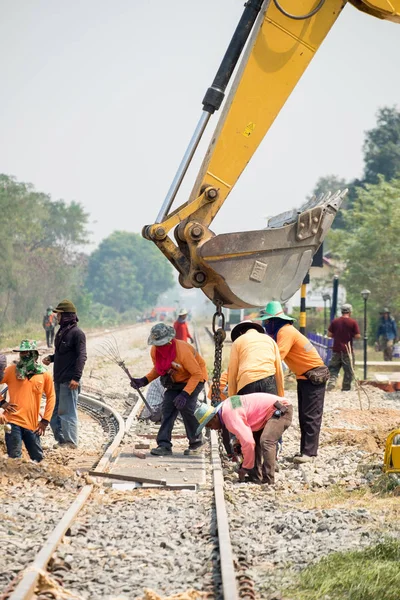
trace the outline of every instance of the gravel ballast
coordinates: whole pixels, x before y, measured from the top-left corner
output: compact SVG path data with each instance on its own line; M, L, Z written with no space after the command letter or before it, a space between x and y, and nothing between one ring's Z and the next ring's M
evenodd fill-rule
M300 571L332 552L362 548L375 543L387 535L399 538L398 498L373 492L373 487L382 475L381 470L384 442L389 431L398 425L400 418L400 394L390 394L371 388L367 397L361 393L362 411L358 392L331 392L326 394L324 416L319 455L311 464L293 465L292 458L299 448L299 433L295 391L286 392L295 407L293 425L284 435L284 443L275 485L270 487L238 483L231 464L225 461L226 500L235 557L244 561L255 585L258 600L290 599L284 592L285 587L295 581ZM78 594L84 599L95 598L130 600L143 597L145 588L150 588L162 597L191 589L206 591L212 589L217 559L210 467L208 465L207 484L198 493L138 489L125 492L113 490L103 482L83 510L53 557L50 567L54 577L62 581L65 588ZM46 462L52 473L29 471L42 466L22 461L4 481L1 498L5 498L0 525L3 543L27 541L15 561L15 570L11 570L13 549L0 559L0 570L8 574L0 580L0 590L21 567L30 561L81 484L74 473L90 451L96 457L105 443L105 433L87 417L81 417L81 448L70 457L53 448L52 434L46 436ZM122 370L99 355L97 349L107 333L88 338L88 362L83 383L83 389L94 394L126 415L136 399ZM141 324L128 329L113 332L121 354L133 376L144 376L151 366L147 339L151 324ZM137 430L132 429L125 441L126 449L156 427L141 422ZM205 354L212 356L209 337L199 329ZM20 511L22 496L28 503L28 513ZM56 483L56 471L70 470Z

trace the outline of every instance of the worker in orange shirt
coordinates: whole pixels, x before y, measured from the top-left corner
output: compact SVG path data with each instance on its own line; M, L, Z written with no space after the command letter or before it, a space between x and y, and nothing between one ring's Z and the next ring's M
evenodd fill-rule
M191 345L181 340L176 340L174 328L163 323L158 323L152 327L148 341L148 345L152 346L151 353L154 368L144 377L131 379L131 385L135 390L143 387L159 377L161 383L165 389L162 407L162 421L157 437L157 447L151 450L151 455L162 456L172 455L172 444L171 440L173 427L179 411L181 413L190 447L183 453L189 455L197 450L203 444L202 437L196 434L198 424L194 414L199 393L201 392L208 377L205 361Z
M292 460L296 463L306 463L312 461L318 451L320 430L322 421L326 383L329 378L329 371L311 342L293 326L293 318L285 314L281 305L278 301L271 301L267 305L261 317L265 325L265 330L277 343L281 358L296 376L298 402L299 422L301 434L300 451Z
M19 353L19 362L6 368L1 383L7 383L10 401L3 416L11 426L11 431L7 432L5 438L7 451L9 458L20 458L22 454L22 441L25 446L32 461L39 462L43 459L43 452L40 440L40 436L44 435L49 423L55 404L55 396L53 380L51 374L47 372L45 368L37 362L39 356L36 341L22 340L19 348L13 351ZM42 394L46 395L46 403L43 417L39 421Z
M175 339L180 340L187 342L188 338L192 344L194 340L189 332L187 321L188 311L185 309L181 309L176 320L173 325L176 333Z
M284 381L280 355L278 347L274 340L265 335L262 325L247 320L239 323L233 328L231 333L232 345L228 368L228 392L229 396L257 393L269 393L283 397L284 393Z

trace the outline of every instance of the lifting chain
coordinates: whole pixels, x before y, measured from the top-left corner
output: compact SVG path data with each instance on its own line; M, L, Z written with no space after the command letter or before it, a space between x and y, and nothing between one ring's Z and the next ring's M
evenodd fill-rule
M215 349L214 360L214 367L212 379L211 396L211 405L216 406L220 401L220 383L222 363L222 356L223 344L226 337L225 326L225 317L222 311L222 302L217 301L216 304L217 309L213 316L212 327L214 338Z

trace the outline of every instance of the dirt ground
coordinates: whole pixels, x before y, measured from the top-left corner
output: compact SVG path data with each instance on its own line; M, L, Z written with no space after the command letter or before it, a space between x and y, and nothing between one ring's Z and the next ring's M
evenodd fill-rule
M345 444L351 446L356 446L371 453L381 453L384 451L386 440L390 432L400 425L400 410L381 408L373 408L368 410L352 409L339 409L335 415L333 422L330 426L325 428L325 432L329 438L327 443L336 444Z

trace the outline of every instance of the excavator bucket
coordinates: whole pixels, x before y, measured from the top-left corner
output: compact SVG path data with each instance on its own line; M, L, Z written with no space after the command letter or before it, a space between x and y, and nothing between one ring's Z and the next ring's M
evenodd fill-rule
M300 287L311 265L313 257L326 235L347 192L345 189L334 194L329 193L314 197L299 209L290 211L269 219L267 228L262 230L215 235L197 247L197 254L207 274L207 282L201 286L204 293L213 301L221 301L225 307L234 308L261 307L271 300L287 301Z

